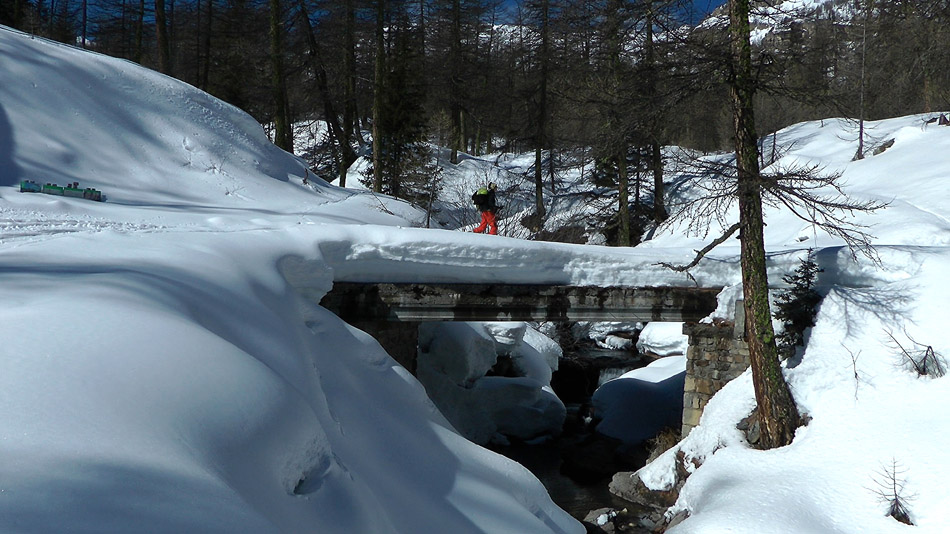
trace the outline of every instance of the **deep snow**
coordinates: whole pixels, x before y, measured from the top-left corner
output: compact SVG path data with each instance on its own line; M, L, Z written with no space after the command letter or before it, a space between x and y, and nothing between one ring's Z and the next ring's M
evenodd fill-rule
M419 383L391 360L373 339L294 294L278 269L278 261L289 254L316 261L345 238L357 245L399 234L419 213L405 204L321 185L303 186L304 165L268 142L261 127L243 113L188 86L133 65L0 28L0 229L0 330L4 342L0 354L0 530L7 532L512 532L584 532L583 526L552 504L543 487L527 470L460 437L434 408ZM63 184L76 181L106 193L106 203L17 192L20 179ZM340 265L325 262L310 277L327 289Z
M192 88L133 65L0 28L0 293L0 402L0 527L14 532L584 532L583 527L553 505L540 484L524 469L461 438L428 399L422 386L386 355L374 340L293 292L285 274L316 297L336 280L491 281L651 285L688 284L683 275L657 268L657 261L687 262L705 240L673 224L633 250L574 246L419 228L423 215L404 203L308 181L302 162L274 148L249 116ZM874 142L896 141L885 153L850 163L856 145L853 125L836 119L794 125L778 134L779 141L793 146L784 161L813 161L840 172L855 197L889 202L887 210L853 217L872 228L881 262L852 257L839 241L777 209L766 212L770 275L776 285L811 248L821 268L820 289L826 295L806 352L786 370L795 398L812 419L790 447L766 452L748 449L734 425L753 408L750 376L732 381L709 405L701 423L678 448L703 465L694 471L674 508L692 514L674 532L895 532L908 528L887 517L875 491L885 465L898 461L918 532L945 532L950 499L943 483L950 474L944 451L950 424L939 412L948 398L948 379L917 378L907 370L885 332L930 345L940 356L950 352L946 338L950 232L950 202L943 157L950 148L950 128L924 125L927 114L868 124ZM725 285L718 316L730 317L738 292L738 242L726 242L691 273L699 285ZM21 178L97 187L108 196L105 204L16 192ZM669 484L675 450L644 469L642 478L657 489ZM277 264L290 255L308 269L282 273ZM671 208L689 188L672 188Z

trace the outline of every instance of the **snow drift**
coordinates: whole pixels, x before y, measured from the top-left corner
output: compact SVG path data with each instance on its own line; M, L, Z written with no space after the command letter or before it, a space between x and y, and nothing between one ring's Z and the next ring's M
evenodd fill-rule
M585 529L552 503L540 483L523 468L460 437L428 400L422 388L368 336L294 294L276 267L289 254L320 261L319 241L339 223L411 226L419 213L404 204L310 182L301 161L275 148L248 115L186 85L137 66L0 28L0 253L0 404L0 530L22 532L336 532L345 533L496 532L581 533ZM105 203L17 192L22 179L93 186L108 195ZM315 284L330 288L334 268L325 263L311 275Z

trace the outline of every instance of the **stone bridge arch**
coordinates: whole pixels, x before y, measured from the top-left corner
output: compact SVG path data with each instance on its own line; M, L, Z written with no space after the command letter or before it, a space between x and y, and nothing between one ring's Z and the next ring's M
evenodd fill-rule
M717 308L717 296L722 288L668 287L615 287L509 284L440 284L335 282L331 291L320 299L320 305L335 313L348 323L372 334L396 361L414 372L418 337L417 328L420 323L430 321L553 321L558 322L599 321L647 322L656 321L679 322L696 322L712 313Z
M414 374L416 369L419 324L430 321L563 321L683 322L689 343L684 391L683 436L696 425L708 400L726 383L740 374L749 366L748 347L744 340L742 305L738 302L735 322L697 323L716 310L720 287L613 287L513 284L447 284L335 282L331 291L323 296L319 304L338 315L348 323L372 335L394 359Z

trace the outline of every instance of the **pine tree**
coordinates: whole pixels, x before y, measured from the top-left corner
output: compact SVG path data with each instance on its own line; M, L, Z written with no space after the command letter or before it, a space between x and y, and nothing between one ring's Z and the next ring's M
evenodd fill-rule
M804 333L806 329L814 326L817 307L823 297L813 289L818 273L822 272L809 253L807 258L802 259L801 263L794 273L783 276L783 281L791 286L777 296L776 310L774 314L775 318L783 322L784 330L777 339L780 350L788 351L804 344Z

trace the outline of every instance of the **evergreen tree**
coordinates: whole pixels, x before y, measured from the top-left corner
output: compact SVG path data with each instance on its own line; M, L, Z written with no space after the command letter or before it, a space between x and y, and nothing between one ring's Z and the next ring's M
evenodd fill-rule
M821 271L809 252L808 257L804 258L795 272L783 276L783 281L790 286L778 294L774 317L783 322L784 330L778 337L778 345L784 351L793 350L797 346L804 345L804 333L806 329L814 326L817 307L821 300L822 296L813 289L817 275Z
M284 65L283 28L283 12L281 0L269 0L270 60L272 83L271 89L273 97L274 112L273 116L274 132L274 143L286 151L293 153L293 136Z

